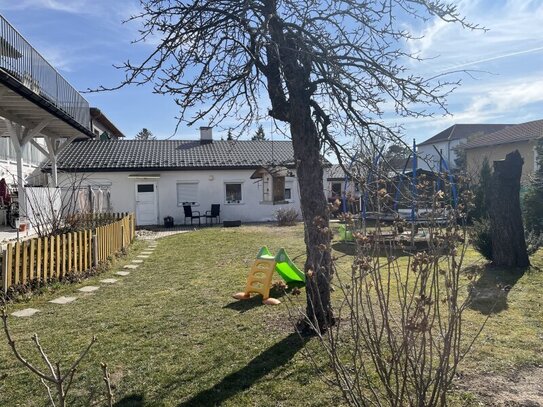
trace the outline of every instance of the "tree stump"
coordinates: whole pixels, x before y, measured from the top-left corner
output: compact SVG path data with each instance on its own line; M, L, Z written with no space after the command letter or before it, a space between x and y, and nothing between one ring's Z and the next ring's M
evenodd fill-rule
M494 161L493 166L494 170L490 184L490 230L492 242L492 260L494 265L500 266L525 268L530 265L529 258L527 252L520 203L520 181L522 170L523 160L518 150L508 154L504 160Z

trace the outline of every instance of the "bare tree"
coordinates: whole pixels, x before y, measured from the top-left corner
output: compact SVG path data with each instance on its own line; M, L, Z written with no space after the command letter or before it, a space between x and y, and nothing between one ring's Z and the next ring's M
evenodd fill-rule
M192 124L205 118L213 125L229 116L237 115L241 127L246 128L261 117L264 104L269 106L267 113L273 119L287 124L293 145L301 197L302 215L305 226L307 289L307 313L318 330L324 330L333 323L329 289L332 276L328 206L323 189L322 151L327 148L334 152L342 164L341 153L349 153L338 141L338 136L363 136L370 144L375 133L392 135L394 130L381 123L382 104L391 102L400 116L423 116L429 113L420 106L433 105L445 109L444 98L456 84L437 78L425 78L407 73L402 61L418 58L402 50L403 42L413 37L397 19L423 21L432 17L474 28L460 17L455 5L438 0L256 0L252 1L206 0L199 1L141 0L142 11L130 19L142 21L140 41L159 35L158 46L142 61L135 64L129 61L118 67L126 72L126 79L114 88L101 87L97 90L112 90L131 84L154 83L154 93L173 95L180 109L179 119ZM267 93L270 105L262 103L261 92ZM193 107L202 107L195 114L191 114Z
M60 362L52 363L43 348L36 333L32 336L32 340L43 362L48 367L48 372L41 370L22 356L17 347L15 341L12 337L7 323L8 317L5 309L2 309L0 316L8 344L14 355L22 365L38 377L43 385L46 389L50 403L54 407L56 406L63 407L67 405L67 395L71 387L76 372L82 360L86 357L93 346L98 341L94 335L88 345L66 371L62 370ZM103 379L106 385L108 401L108 405L112 406L112 398L110 378L106 365L102 363Z

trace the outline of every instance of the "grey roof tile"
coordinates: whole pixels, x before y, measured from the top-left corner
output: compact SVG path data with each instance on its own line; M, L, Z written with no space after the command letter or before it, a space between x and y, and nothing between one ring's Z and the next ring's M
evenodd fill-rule
M462 145L463 148L473 148L510 143L514 142L538 139L543 137L543 120L536 120L504 128L504 129L485 135L470 141Z
M163 169L168 170L178 169L183 170L206 168L256 168L263 165L278 164L289 166L294 164L294 155L291 141L255 141L249 140L201 142L192 140L119 140L91 141L75 141L60 153L58 160L58 169L65 171L107 171Z
M422 142L418 146L433 144L438 142L462 139L467 139L471 137L480 137L484 135L498 131L509 126L515 126L511 124L456 124L442 131L429 139Z

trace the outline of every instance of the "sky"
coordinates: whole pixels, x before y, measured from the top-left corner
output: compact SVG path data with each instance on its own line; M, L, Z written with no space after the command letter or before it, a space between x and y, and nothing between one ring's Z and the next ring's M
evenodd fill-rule
M543 118L543 0L456 0L460 11L469 21L487 29L471 31L436 19L417 26L405 26L419 38L407 44L408 50L426 59L422 63L409 62L407 66L414 73L429 76L452 72L447 78L461 80L462 84L448 99L449 116L440 114L433 118L399 118L391 111L385 112L383 119L388 124L402 124L406 139L415 138L419 143L455 123L519 123ZM153 49L154 43L132 43L138 36L138 23L121 23L139 10L139 2L135 0L0 0L0 13L79 91L100 86L116 86L125 75L113 66L129 59L135 62ZM176 125L178 109L172 97L152 94L150 86L138 86L110 92L83 94L90 104L99 108L131 139L145 126L159 138L173 137ZM208 125L203 121L191 127L181 125L173 138L193 139L198 137L198 127ZM268 137L283 138L279 132L273 132L271 123L264 121L263 125ZM226 137L226 130L216 129L214 137ZM253 134L243 134L240 138L250 138Z

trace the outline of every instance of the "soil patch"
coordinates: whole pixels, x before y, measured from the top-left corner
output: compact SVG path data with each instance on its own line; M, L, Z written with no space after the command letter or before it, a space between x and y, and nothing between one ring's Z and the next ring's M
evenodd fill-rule
M471 375L463 377L456 385L460 389L475 394L485 406L506 407L543 407L543 366L535 367L531 366L516 370L503 375L492 373L486 373L478 375Z

